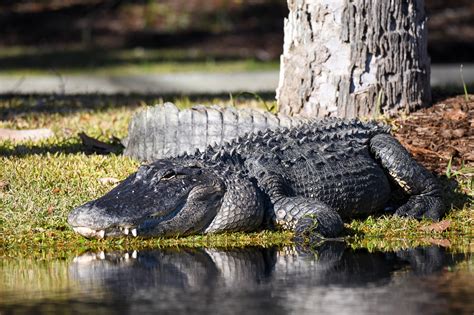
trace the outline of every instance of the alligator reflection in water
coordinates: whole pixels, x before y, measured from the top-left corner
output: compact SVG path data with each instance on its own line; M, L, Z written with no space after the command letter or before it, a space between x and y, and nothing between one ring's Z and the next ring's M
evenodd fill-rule
M280 252L274 249L253 248L228 250L202 249L169 249L129 253L112 253L86 254L76 258L70 266L70 275L82 285L88 287L101 287L109 300L117 301L116 307L125 307L131 312L148 312L161 310L189 312L248 313L329 312L349 313L353 314L364 313L445 313L453 311L460 305L463 311L471 311L472 302L467 302L474 287L472 273L467 274L471 279L455 294L445 287L451 280L440 271L466 257L446 254L442 248L434 247L413 249L391 253L370 253L362 250L356 251L345 249L342 244L330 243L322 246L315 252L308 251Z

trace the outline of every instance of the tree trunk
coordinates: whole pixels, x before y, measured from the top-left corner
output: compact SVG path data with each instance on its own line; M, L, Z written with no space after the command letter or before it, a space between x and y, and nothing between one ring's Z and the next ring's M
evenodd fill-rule
M288 115L355 117L367 116L377 113L390 114L402 110L409 111L429 104L431 100L430 83L430 59L427 53L427 38L426 19L423 0L288 0L289 16L285 21L284 51L281 60L280 78L277 96L280 111Z

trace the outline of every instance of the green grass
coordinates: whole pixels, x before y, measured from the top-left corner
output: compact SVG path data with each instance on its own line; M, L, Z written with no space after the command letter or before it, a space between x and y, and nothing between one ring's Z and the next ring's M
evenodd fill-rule
M21 47L0 48L0 75L28 76L33 75L60 75L83 74L108 75L134 75L152 73L195 72L231 72L242 71L275 70L279 67L278 61L261 61L250 58L243 58L236 55L212 55L201 50L153 49L117 49L103 50L97 49L89 50L85 49L67 48L60 50L50 50Z
M73 233L66 222L67 213L74 207L99 196L111 189L114 185L101 183L98 179L108 177L123 179L137 168L137 162L120 155L86 155L76 133L83 131L104 141L113 135L121 138L126 135L128 122L132 115L141 105L130 106L112 105L105 100L101 106L90 106L79 99L69 100L51 98L45 111L37 110L36 98L0 100L0 128L51 128L55 133L55 137L38 143L22 143L0 142L0 256L36 255L40 257L50 255L58 257L93 249L134 249L170 246L209 246L213 247L268 246L283 246L291 244L292 233L286 232L261 232L246 234L242 233L145 240L129 238L100 240L88 240ZM384 250L431 244L437 244L461 251L472 251L472 242L474 217L472 168L450 170L450 179L443 180L447 192L446 199L452 209L445 219L450 221L450 226L440 232L427 229L433 222L419 221L389 216L370 217L362 220L354 220L346 224L345 241L352 247ZM262 106L261 101L234 100L239 105ZM229 105L230 99L210 99L205 102ZM179 103L180 107L186 107L193 102L183 98ZM459 183L457 189L451 189L454 179Z

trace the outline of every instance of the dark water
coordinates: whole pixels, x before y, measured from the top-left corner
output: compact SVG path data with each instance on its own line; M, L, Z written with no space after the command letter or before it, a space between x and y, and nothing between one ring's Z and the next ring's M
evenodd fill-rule
M87 253L75 258L46 262L24 259L0 259L0 314L31 314L48 313L91 314L143 313L280 314L474 314L474 263L472 254L453 254L440 247L427 247L394 252L380 252L370 253L365 250L349 250L340 243L330 243L313 250L251 248L228 250L206 249L169 249L134 252Z

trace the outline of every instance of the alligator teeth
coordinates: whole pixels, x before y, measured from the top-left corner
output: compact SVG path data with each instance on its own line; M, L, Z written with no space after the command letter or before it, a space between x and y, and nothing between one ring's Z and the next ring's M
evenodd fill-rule
M130 256L128 252L124 254L124 256L125 260L129 260Z
M98 256L101 260L104 260L105 259L105 255L104 251L101 251Z
M100 230L97 235L98 235L99 238L104 238L105 236L105 230Z
M129 233L129 228L125 227L123 230L123 233L126 235L130 234Z
M96 235L97 231L86 227L73 227L73 230L78 233L84 236L89 237L94 237L92 236Z
M137 254L138 254L136 250L134 250L132 254L132 258L135 259L137 258Z
M132 231L131 231L133 236L136 237L137 235L137 229L132 229Z

